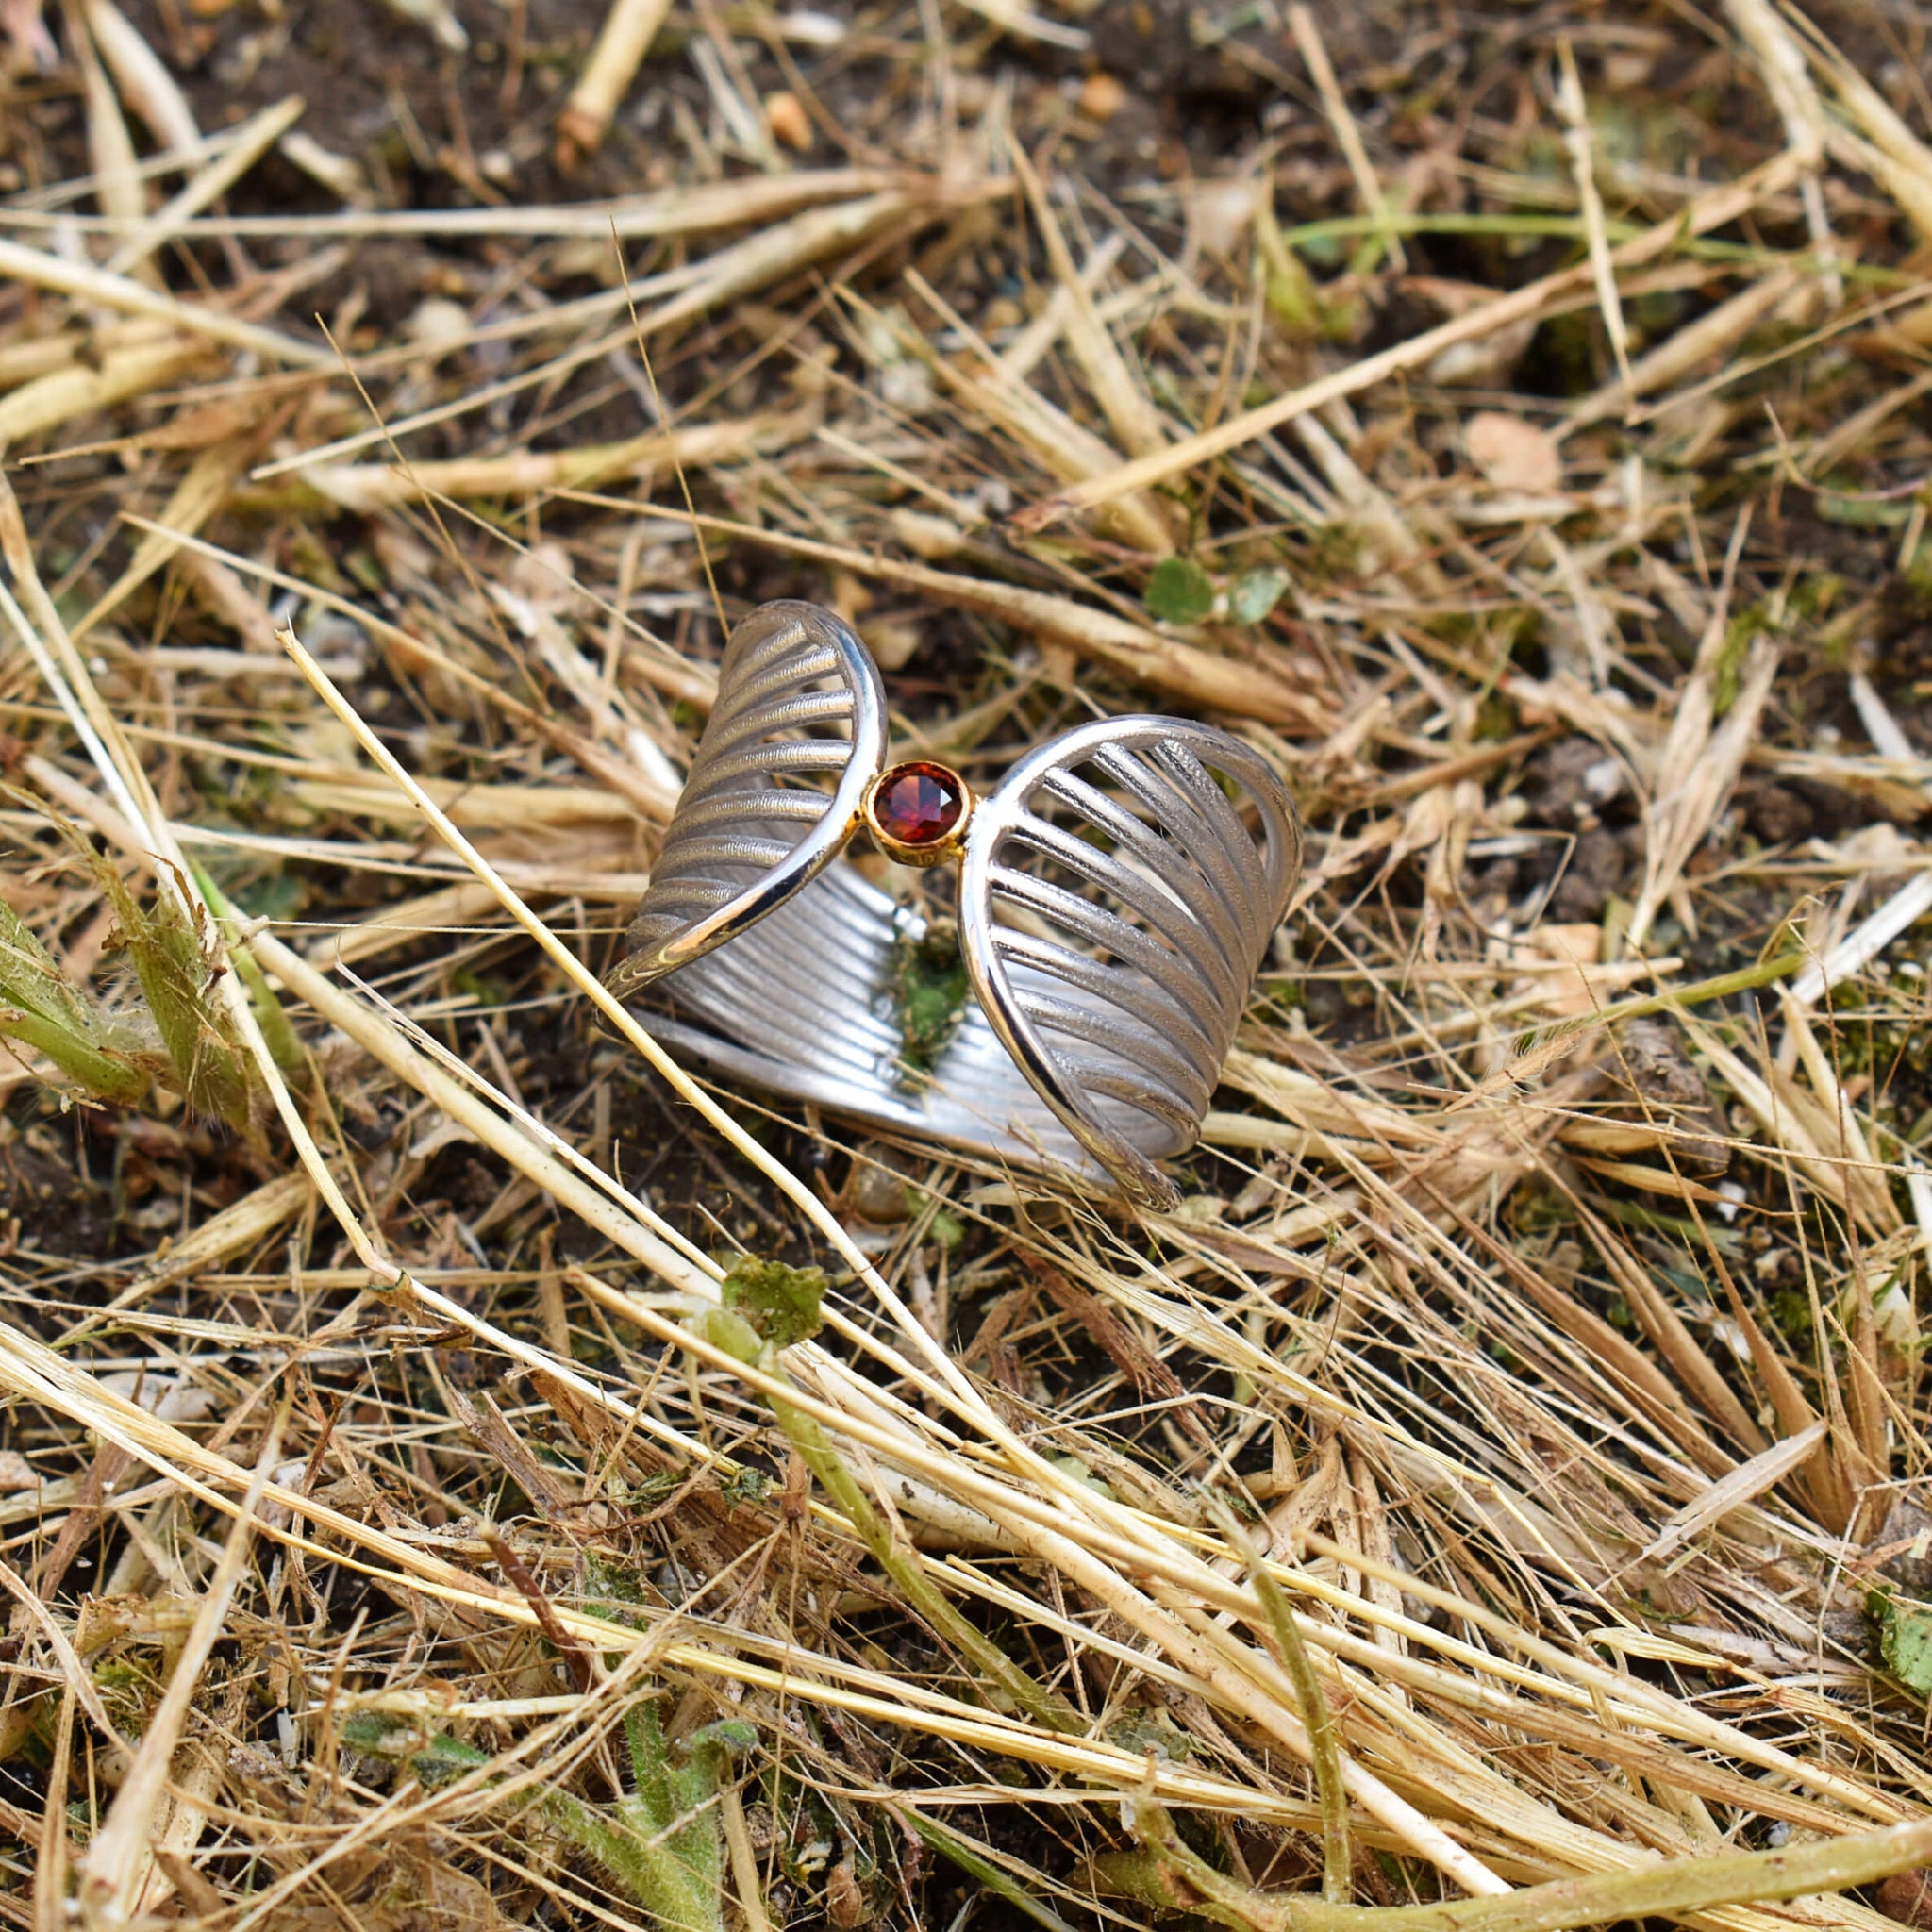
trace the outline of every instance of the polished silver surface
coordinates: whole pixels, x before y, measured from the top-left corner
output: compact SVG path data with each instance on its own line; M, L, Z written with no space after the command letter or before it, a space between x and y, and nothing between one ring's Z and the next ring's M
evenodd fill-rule
M924 935L924 921L837 860L887 753L883 687L862 642L830 612L792 602L761 607L735 630L721 668L720 695L610 987L625 998L653 988L648 1024L658 1038L724 1074L774 1091L1027 1167L1061 1169L1146 1205L1172 1206L1176 1191L1155 1163L1192 1145L1257 969L1300 874L1301 833L1284 786L1258 754L1232 735L1189 721L1149 716L1107 719L1074 728L1024 758L975 808L965 837L958 899L959 940L971 990L951 1033L921 1068L907 1058L897 991L906 948Z
M835 860L858 825L866 791L885 763L888 739L884 691L876 667L858 636L831 612L802 602L773 602L753 610L734 630L721 662L718 697L625 942L625 956L607 983L622 998L745 932Z

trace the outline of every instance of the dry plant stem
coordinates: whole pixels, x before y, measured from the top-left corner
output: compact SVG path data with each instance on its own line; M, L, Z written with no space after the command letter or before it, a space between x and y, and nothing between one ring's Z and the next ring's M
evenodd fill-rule
M105 273L125 275L189 225L192 217L233 187L305 112L305 103L292 95L264 108L229 133L229 144L135 233L124 240L105 264Z
M1559 37L1557 104L1566 125L1565 133L1586 232L1592 279L1626 402L1631 396L1627 336L1594 171L1593 137L1572 42L1567 35Z
M143 342L125 342L107 351L96 367L84 362L53 370L0 399L0 446L35 437L79 417L156 390L208 362L211 352L206 342L175 336Z
M162 511L159 522L172 528L196 529L220 511L229 498L235 483L258 443L257 438L240 436L225 440L196 456ZM147 532L132 558L114 582L71 627L71 635L78 641L116 609L128 595L166 564L176 552L173 540Z
M742 455L774 453L812 431L814 418L800 413L708 425L682 430L659 429L617 442L492 458L372 465L314 464L293 473L325 500L366 515L387 507L432 499L528 496L562 491L593 489L616 476L632 478L647 488L659 475L678 467L715 466Z
M1288 9L1291 34L1320 94L1332 131L1347 163L1366 215L1377 224L1378 236L1396 270L1407 272L1407 260L1387 201L1362 141L1360 131L1337 77L1314 17L1307 6L1298 3Z
M144 219L147 211L143 179L138 168L132 140L114 91L87 26L81 0L63 0L62 9L71 55L80 71L89 156L96 184L96 192L104 213L131 221ZM152 269L145 271L142 279L159 281Z
M995 1643L977 1629L928 1580L918 1559L875 1508L815 1417L775 1390L790 1387L790 1380L768 1347L750 1356L766 1373L774 1388L770 1397L778 1425L826 1493L833 1498L864 1546L931 1629L984 1675L996 1707L1018 1710L1049 1730L1077 1733L1086 1727L1079 1715L1048 1692ZM712 1337L734 1355L739 1353L727 1330L734 1325L729 1317L711 1325Z
M1273 724L1305 719L1309 705L1260 665L1217 655L1068 598L884 558L878 555L705 515L687 516L691 524L794 555L803 556L930 596L936 603L975 609L1058 643L1129 678L1183 698L1207 709Z
M1130 454L1142 455L1165 446L1168 438L1157 408L1133 377L1124 359L1101 321L1085 282L1066 242L1044 185L1024 149L1014 140L1008 150L1045 244L1048 261L1067 303L1066 337L1118 441Z
M719 1807L731 1865L733 1887L749 1932L774 1932L764 1903L764 1886L740 1788L734 1783L724 1786L719 1792Z
M92 37L123 101L143 123L154 139L164 150L192 155L202 147L202 136L184 94L168 70L139 32L109 0L82 0L82 8Z
M560 156L568 160L595 151L669 9L669 0L613 0L584 71L557 123Z
M273 330L199 305L188 303L87 262L70 260L0 238L0 275L86 302L168 324L191 335L259 355L271 362L300 368L325 368L334 365L331 353Z
M171 1762L208 1657L225 1627L228 1610L251 1545L255 1521L270 1475L276 1464L287 1414L287 1402L266 1433L254 1474L161 1699L143 1732L139 1748L103 1824L88 1848L81 1871L80 1906L89 1924L108 1929L130 1924L139 1910L152 1868L151 1829L169 1776Z
M68 1796L76 1697L76 1688L71 1677L64 1687L57 1724L53 1760L49 1773L34 1878L34 1932L63 1932L69 1922L70 1902L67 1886L70 1850L66 1808Z
M805 170L780 176L695 183L671 191L581 204L457 208L449 209L350 210L282 216L217 216L199 219L183 231L186 239L366 239L383 237L526 237L603 241L660 239L739 225L757 226L815 203L852 199L918 181L912 171L888 168ZM58 213L9 206L0 211L0 224L26 231L60 230L120 237L146 226L149 217L129 221L84 213ZM421 357L420 346L378 352L363 367ZM223 151L240 129L211 137L202 144L203 158Z
M1093 508L1126 493L1155 488L1326 404L1361 392L1395 375L1424 366L1444 351L1535 317L1547 304L1589 286L1591 271L1587 263L1548 275L1421 334L1126 465L1110 476L1063 490L1017 516L1020 528L1039 528L1065 514ZM1734 220L1766 197L1784 191L1805 172L1804 160L1787 151L1726 186L1697 197L1676 215L1613 251L1612 261L1620 268L1654 260L1687 235L1702 234Z

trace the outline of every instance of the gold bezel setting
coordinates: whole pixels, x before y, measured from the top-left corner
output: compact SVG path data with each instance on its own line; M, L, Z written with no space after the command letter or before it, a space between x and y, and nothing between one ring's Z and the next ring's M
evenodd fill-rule
M866 789L860 807L860 819L878 850L896 863L926 869L959 858L977 799L965 779L951 768L931 759L901 760L876 774ZM957 793L958 808L950 822L935 836L912 840L893 833L882 820L878 805L883 792L908 778L926 778Z

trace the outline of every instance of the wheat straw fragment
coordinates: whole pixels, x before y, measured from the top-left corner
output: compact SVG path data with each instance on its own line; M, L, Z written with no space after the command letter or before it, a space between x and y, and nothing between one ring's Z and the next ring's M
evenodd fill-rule
M694 525L921 592L944 607L972 608L1065 646L1124 675L1212 710L1278 724L1307 721L1315 706L1256 664L1216 655L1060 595L950 573L739 522L700 515L690 519Z
M1013 167L1025 192L1059 292L1065 298L1065 337L1119 442L1133 456L1165 447L1168 438L1158 409L1138 387L1124 359L1097 316L1086 280L1073 258L1041 177L1016 140L1008 144Z
M75 364L84 344L93 358L142 343L151 344L173 334L165 325L147 322L121 323L104 323L85 340L71 329L62 327L0 344L0 391L10 390L33 379Z
M1669 1519L1637 1560L1647 1563L1664 1560L1698 1534L1720 1524L1726 1515L1753 1502L1809 1459L1824 1441L1828 1424L1819 1420L1805 1429L1782 1438L1712 1484L1703 1494Z
M584 71L571 93L558 122L558 151L559 162L567 167L597 149L610 122L669 10L670 0L612 0Z
M572 489L593 489L622 477L648 487L662 474L728 462L746 454L777 452L815 427L815 417L796 412L788 416L758 416L675 430L658 429L622 441L499 457L375 465L354 465L319 462L291 467L303 483L328 502L362 514L426 499L518 498Z
M1714 825L1740 776L1771 690L1781 654L1765 638L1753 638L1732 704L1721 722L1714 724L1718 667L1727 641L1728 599L1721 599L1655 765L1654 791L1644 814L1646 835L1643 876L1628 925L1626 944L1640 948L1665 899L1674 892L1693 852Z
M172 1771L172 1760L211 1650L220 1637L251 1545L255 1521L270 1474L277 1464L287 1405L264 1434L254 1474L192 1624L175 1657L166 1690L148 1720L133 1759L108 1811L81 1859L79 1902L84 1924L107 1932L134 1924L143 1905L154 1872L151 1830Z
M467 877L413 898L383 906L347 927L316 940L309 948L312 960L321 970L333 971L344 965L358 965L430 932L472 927L497 905L493 895L481 883Z
M305 1211L316 1197L309 1177L299 1168L263 1183L185 1235L136 1280L62 1339L68 1348L106 1320L161 1289L210 1271L231 1257L255 1248L278 1227Z
M1289 8L1289 24L1292 37L1314 80L1332 132L1347 164L1365 214L1375 223L1392 266L1400 273L1407 271L1407 260L1385 194L1374 168L1357 123L1339 82L1314 17L1307 5L1297 3Z
M206 216L184 228L186 237L309 241L386 237L511 238L609 242L665 238L735 226L758 226L816 203L854 199L897 187L912 193L933 191L933 184L907 169L841 168L791 173L782 176L693 183L665 192L587 203L421 209L351 210L281 216ZM79 213L43 214L27 206L0 205L0 226L123 237L146 225L146 215L132 221ZM198 155L163 157L142 167L147 174L221 154L234 138L231 130L206 140ZM68 185L83 191L92 186L85 178Z
M1797 186L1815 251L1822 260L1832 263L1838 254L1818 175L1825 156L1827 123L1803 55L1769 0L1724 0L1727 13L1757 58L1761 76L1784 125L1790 150L1806 163ZM1827 269L1828 301L1835 308L1843 297L1840 279Z
M71 56L80 71L89 158L100 206L108 216L136 222L145 219L147 211L146 199L131 137L109 76L104 68L93 37L88 32L81 0L62 0ZM143 272L142 280L158 283L158 278L151 269Z
M1828 991L1861 973L1898 937L1932 908L1932 870L1914 873L1821 960L1808 964L1790 987L1790 997L1800 1007L1811 1006Z
M190 335L258 355L272 362L306 369L331 366L331 354L270 328L249 323L203 305L187 302L87 262L70 260L0 238L0 275L88 303L169 324Z
M73 362L25 383L0 401L0 445L36 438L75 420L105 411L120 403L161 388L207 362L210 353L207 342L176 336L164 336L148 343L112 348L93 366ZM0 241L0 275L6 275L5 242Z
M142 121L160 148L185 154L199 152L203 137L184 93L141 33L109 0L81 0L90 33L124 103Z
M1107 441L1017 375L913 268L907 270L906 281L946 323L967 340L986 375L976 375L959 358L941 356L928 337L876 310L848 291L845 300L877 325L889 326L903 351L919 358L941 382L1020 443L1048 472L1065 481L1081 481L1108 475L1119 464L1119 455ZM1157 498L1138 491L1108 504L1096 521L1103 532L1155 558L1173 554L1175 540L1168 512Z
M1733 348L1802 284L1796 272L1779 268L1679 328L1624 370L1617 382L1604 386L1572 406L1558 433L1564 434L1621 413L1633 396L1653 394Z
M208 161L153 217L122 242L105 264L107 274L125 275L182 230L200 211L231 189L301 116L305 105L299 97L291 96L267 107L232 130L225 149Z
M192 533L220 512L252 454L249 440L239 437L213 444L197 454L160 513L160 524ZM109 615L137 589L168 563L178 546L175 539L152 530L144 532L132 558L113 583L71 627L73 637L79 641Z
M961 0L961 4L1015 38L1039 42L1077 53L1090 45L1090 35L1082 28L1070 26L1024 8L1018 0Z
M636 820L635 803L597 788L576 785L472 784L455 779L428 779L422 781L426 794L449 813L452 823L477 830L594 824L629 825ZM320 810L365 816L396 823L414 823L414 808L389 787L375 781L352 780L297 780L291 789L293 796Z
M1592 282L1625 399L1632 393L1627 332L1617 287L1601 197L1596 185L1592 132L1571 38L1561 34L1557 41L1558 75L1557 104L1565 125L1565 136L1583 220Z
M1546 306L1590 285L1588 263L1549 275L1416 336L1174 443L1163 451L1128 462L1108 476L1069 488L1020 513L1015 521L1024 529L1040 528L1061 515L1090 509L1129 492L1154 488L1327 404L1359 392L1399 374L1423 367L1443 351L1540 315ZM1733 181L1696 196L1672 218L1616 248L1612 259L1618 269L1647 263L1689 236L1701 235L1735 220L1770 195L1782 192L1804 174L1803 159L1788 150Z
M1672 1199L1711 1204L1723 1199L1713 1188L1669 1169L1579 1154L1576 1165L1599 1178Z

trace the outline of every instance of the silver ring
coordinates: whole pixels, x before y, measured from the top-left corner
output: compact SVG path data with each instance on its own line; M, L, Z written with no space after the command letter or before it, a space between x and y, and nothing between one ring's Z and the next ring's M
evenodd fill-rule
M1302 830L1286 789L1259 754L1227 732L1176 718L1129 715L1081 724L1024 756L983 801L944 765L891 762L881 675L859 638L829 610L789 600L758 608L734 629L721 664L718 697L619 961L605 982L623 1000L655 988L654 1035L722 1073L775 1092L1002 1160L1110 1183L1131 1202L1168 1208L1179 1192L1155 1164L1192 1146L1257 972L1301 874ZM891 858L916 865L961 859L957 919L965 986L947 993L944 937L839 859L861 826Z

